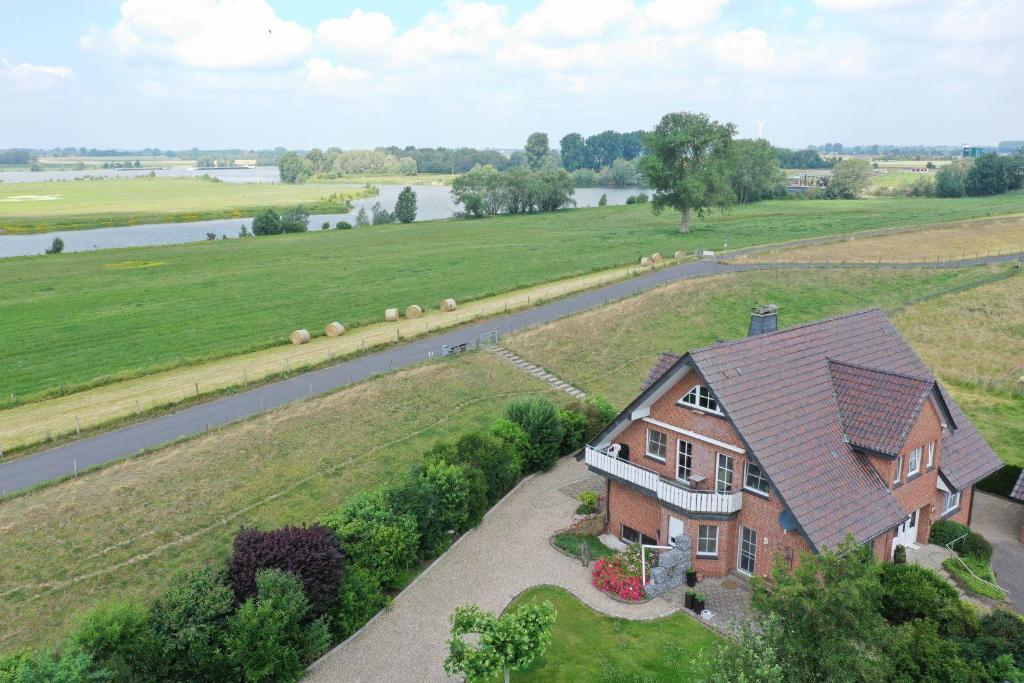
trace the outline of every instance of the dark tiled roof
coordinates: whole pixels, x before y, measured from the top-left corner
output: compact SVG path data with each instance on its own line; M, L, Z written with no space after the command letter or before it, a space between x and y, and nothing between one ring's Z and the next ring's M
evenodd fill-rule
M898 455L911 431L924 404L934 386L934 382L904 374L883 371L829 359L828 364L844 432L851 444L857 447L894 456Z
M649 373L642 386L641 391L645 391L653 384L679 360L682 356L668 352L661 352L656 363Z
M848 533L863 542L897 525L906 516L870 464L844 441L844 421L837 402L830 362L873 368L884 373L896 373L933 384L933 376L881 311L875 309L730 342L719 343L690 353L691 359L797 519L808 538L818 549L837 546ZM949 396L942 393L958 431L943 442L941 470L958 489L995 470L1001 463Z
M1020 501L1024 501L1024 471L1022 471L1015 484L1011 492L1010 496Z

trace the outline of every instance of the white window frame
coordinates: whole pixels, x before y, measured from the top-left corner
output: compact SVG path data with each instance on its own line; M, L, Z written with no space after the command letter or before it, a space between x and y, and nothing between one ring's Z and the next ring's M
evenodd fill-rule
M908 477L919 472L920 469L922 450L919 446L910 452L908 463Z
M895 477L893 483L897 484L901 482L902 478L903 460L904 460L902 455L898 455L895 462L896 466L896 470Z
M679 399L678 404L718 415L723 415L717 400L704 385L698 384L691 388L684 396Z
M934 465L934 456L936 444L934 441L928 444L927 449L927 461L926 465L929 469Z
M961 501L961 491L946 491L944 497L943 510L942 514L945 515L959 508ZM951 501L956 501L951 505Z
M741 573L748 576L752 576L756 567L757 535L756 531L744 526L740 526L740 540L738 545L737 570ZM749 571L743 568L743 560L746 556L744 551L744 547L747 542L745 536L748 531L752 535L753 539L749 544L752 549L749 555L751 562L751 570Z
M716 461L716 480L715 489L716 493L729 493L733 491L734 468L734 460L732 457L719 452ZM728 472L728 482L723 482L722 477L723 470ZM728 466L723 468L723 457L727 462ZM723 489L723 483L728 485Z
M768 479L764 473L762 468L755 464L748 462L745 464L743 488L756 494L764 496L769 496L770 485ZM758 470L758 480L764 483L764 490L749 485L748 482L750 478L750 468L752 467Z
M716 525L699 525L698 532L698 542L697 557L717 557L719 544L719 527ZM709 546L713 546L713 549L701 550L701 541L706 542ZM710 535L705 535L706 530L710 530Z
M677 441L677 458L676 477L679 481L688 482L692 471L692 443L679 438ZM684 469L687 476L683 477L679 476Z
M663 432L650 428L647 429L646 454L647 456L662 463L666 462L667 448L667 435ZM652 437L655 434L661 437L661 442L662 454L660 455L651 451Z

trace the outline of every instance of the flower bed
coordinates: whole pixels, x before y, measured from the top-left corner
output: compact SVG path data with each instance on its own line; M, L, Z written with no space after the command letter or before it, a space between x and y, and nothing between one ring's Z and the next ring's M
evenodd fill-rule
M628 601L639 601L644 599L644 592L641 577L630 575L626 572L621 555L608 559L603 558L596 561L592 573L592 582L594 586L603 592L608 593Z

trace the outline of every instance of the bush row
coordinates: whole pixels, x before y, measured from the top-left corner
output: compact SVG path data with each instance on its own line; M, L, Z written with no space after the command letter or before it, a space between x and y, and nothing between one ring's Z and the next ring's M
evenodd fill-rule
M400 481L351 496L343 505L308 527L288 526L274 530L240 529L225 566L176 574L164 592L149 605L121 600L88 611L58 651L23 651L0 656L0 683L34 683L38 681L295 681L330 645L351 635L388 603L387 592L401 589L418 570L421 562L441 555L457 535L480 523L486 510L510 490L524 474L549 469L560 456L576 450L614 417L615 411L603 400L578 401L561 408L546 398L532 397L510 402L503 417L488 428L436 443Z

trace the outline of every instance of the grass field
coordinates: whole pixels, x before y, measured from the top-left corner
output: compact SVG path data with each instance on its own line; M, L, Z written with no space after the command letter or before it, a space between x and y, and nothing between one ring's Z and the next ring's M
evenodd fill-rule
M969 216L1024 211L1024 192L989 198L953 200L777 201L749 205L700 221L690 235L679 235L676 213L654 216L646 206L609 207L524 216L505 216L473 221L441 221L253 239L6 259L0 272L0 366L11 369L0 378L0 396L31 400L108 381L282 344L292 329L304 327L315 332L334 319L353 327L380 320L385 307L417 303L435 309L439 300L450 296L463 301L628 263L653 252L743 246L868 229L923 224Z
M944 382L1005 462L1024 464L1024 395L1011 393L1021 373L1021 311L1024 304L1024 276L1012 275L1009 267L954 270L808 271L752 272L681 282L599 309L517 334L503 344L583 389L604 396L620 407L633 398L660 351L680 351L746 335L750 308L761 301L780 305L780 326L784 327L878 305L892 314L898 328ZM593 344L579 345L578 339L594 340Z
M175 570L221 560L229 552L230 540L239 527L310 523L349 495L404 473L434 441L490 424L512 397L554 390L490 354L477 353L384 376L322 398L296 404L236 425L0 503L0 615L0 653L21 645L57 643L76 615L102 600L157 594Z
M527 682L579 683L583 682L608 683L632 682L653 683L686 681L693 670L692 662L704 648L715 643L719 637L684 613L648 621L633 621L611 617L595 612L564 589L548 586L541 586L526 591L510 605L510 609L533 602L549 601L556 607L557 615L552 634L552 641L544 657L524 671L512 673L511 680Z
M946 260L969 258L990 253L1024 252L1024 216L1009 216L967 221L945 225L940 228L900 232L888 235L860 237L821 245L775 250L745 258L741 256L736 261L752 260L786 262L851 262L874 261L892 262Z
M902 171L894 169L883 175L873 176L871 179L868 190L870 192L877 192L887 190L902 190L909 189L919 178L928 177L934 174L928 174L909 171Z
M365 195L365 190L318 184L289 185L216 182L201 178L142 178L80 180L0 184L0 234L15 234L149 223L162 223L251 216L258 210L269 206L288 207L301 203L314 212L339 211L341 200Z

